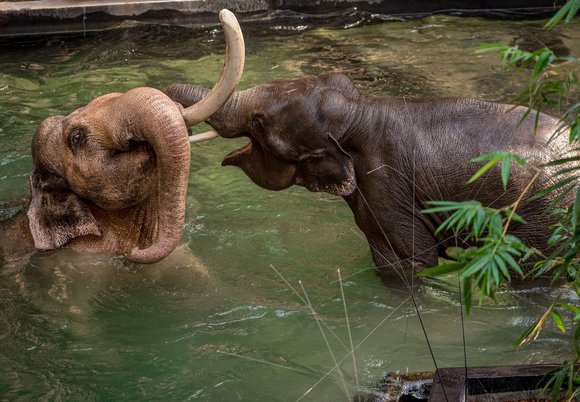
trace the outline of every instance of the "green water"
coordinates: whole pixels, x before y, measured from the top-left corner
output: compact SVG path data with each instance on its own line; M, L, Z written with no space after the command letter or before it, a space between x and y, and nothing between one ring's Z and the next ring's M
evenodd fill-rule
M325 400L346 400L343 381L350 395L356 392L357 376L361 389L369 389L387 371L433 370L434 365L407 290L400 284L385 285L374 275L369 250L344 201L325 194L311 193L297 187L274 193L256 187L237 169L219 167L224 155L245 142L219 140L192 146L192 161L182 253L163 267L142 270L113 258L78 254L68 250L39 253L17 267L0 267L0 400L230 400L252 401ZM507 102L522 82L498 68L495 54L474 54L474 47L481 42L517 43L526 49L548 44L577 57L580 49L579 21L566 31L542 32L542 21L495 21L438 16L404 22L361 23L339 16L317 29L295 17L245 25L247 61L241 88L279 78L342 70L366 93L421 99L442 96L467 96ZM37 124L49 114L67 114L97 96L141 86L162 87L174 82L190 82L212 86L222 66L223 39L218 29L135 26L130 29L103 34L5 44L0 49L0 214L7 215L14 200L27 194L31 162L29 142ZM438 367L474 365L557 362L567 357L571 347L569 336L548 325L536 343L516 351L513 341L549 305L555 292L539 283L499 294L498 303L483 303L465 323L466 357L462 341L459 295L454 278L441 282L416 281L415 295ZM298 291L303 287L325 326L325 332L343 377L341 381L312 312L281 278ZM357 366L347 354L349 341L337 270L341 271Z

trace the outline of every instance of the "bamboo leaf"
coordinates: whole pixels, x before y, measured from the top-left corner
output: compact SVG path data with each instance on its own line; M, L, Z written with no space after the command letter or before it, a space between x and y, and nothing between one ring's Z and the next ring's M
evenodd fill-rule
M495 238L497 238L502 235L503 229L503 221L499 213L495 213L497 214L493 214L490 218L490 221L488 226L490 234L491 235Z
M488 260L489 260L487 266L488 271L490 271L492 277L495 282L496 285L500 285L502 282L500 275L500 269L494 257L498 255L497 254L489 257ZM491 283L488 283L488 287L491 287Z
M504 190L507 188L507 185L509 178L511 166L511 156L507 155L502 161L501 174L502 183Z
M457 260L459 258L460 252L461 254L464 250L462 248L458 247L447 247L445 250L446 255L450 258Z
M474 201L461 202L447 201L428 201L426 202L428 205L432 205L435 207L431 208L425 209L420 212L425 213L434 213L449 212L464 208L468 206L481 206L480 202Z
M580 6L580 1L576 0L570 0L564 5L560 9L545 25L545 28L550 29L556 25L564 19L564 25L568 24L576 14Z
M508 46L504 44L492 43L481 43L483 44L479 44L476 48L476 53L480 53L496 51L500 51L505 50Z
M559 205L560 201L564 199L573 189L574 191L575 183L572 184L570 184L563 189L560 194L551 201L547 209L550 210L555 208Z
M554 59L553 53L549 49L545 48L538 50L535 59L536 63L532 72L531 79L533 79L539 75L551 64ZM536 119L540 118L539 117L539 113L536 114Z
M516 341L516 345L520 346L524 345L530 341L533 334L537 327L539 323L539 319L531 325L525 330L524 331Z
M498 250L498 254L500 254L503 259L511 266L511 268L522 276L523 276L523 272L520 267L519 265L511 255L506 251L502 250Z
M417 273L417 276L422 277L440 276L461 270L465 264L463 263L451 263L447 264L444 264L433 267L428 268L421 271Z
M501 161L501 156L497 156L488 162L481 168L469 179L467 183L470 184L472 183L488 171L496 164L497 164L500 159Z
M476 210L476 214L475 218L473 222L473 229L474 237L477 239L480 235L485 223L486 219L486 215L484 210L480 208Z
M496 263L500 269L505 279L509 281L510 280L510 276L505 262L500 256L499 254L495 254L494 257L494 261L495 259Z
M545 166L555 166L567 163L580 161L580 156L575 156L571 157L558 159L553 160L545 164Z
M562 303L558 305L560 307L570 311L576 314L580 314L580 307L575 306L567 303Z
M573 232L575 236L576 236L580 235L580 185L577 190L575 200L573 205L572 226Z
M512 221L520 223L525 223L525 220L518 214L514 212L513 213L511 216Z
M551 315L554 321L562 333L566 333L566 328L560 315L556 310L552 310L551 313Z
M470 160L470 162L474 163L478 162L489 161L499 157L500 159L506 154L508 153L500 151L496 151L491 153L483 154Z
M578 178L578 176L573 176L562 180L533 195L530 199L530 200L534 200L542 197L566 185L570 183Z
M436 235L443 231L447 229L452 229L455 224L459 221L464 213L464 211L463 210L459 210L454 213L448 218L436 229L435 234Z
M483 256L481 257L473 260L466 264L465 269L461 274L464 277L466 277L474 275L484 267L488 261L488 258L484 258L487 256Z
M521 166L523 166L527 163L527 159L514 154L512 154L513 159Z

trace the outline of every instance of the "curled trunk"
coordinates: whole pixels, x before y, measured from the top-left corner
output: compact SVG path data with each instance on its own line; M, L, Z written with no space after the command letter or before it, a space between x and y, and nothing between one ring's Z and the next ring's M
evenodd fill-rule
M190 167L190 151L187 128L178 107L159 91L151 88L139 88L125 93L123 101L132 108L133 112L130 116L125 116L127 127L131 127L138 139L150 143L155 152L159 179L157 193L159 207L156 236L152 243L145 249L134 248L128 253L127 258L132 261L140 263L153 263L167 256L178 244L181 238L185 216L185 203Z

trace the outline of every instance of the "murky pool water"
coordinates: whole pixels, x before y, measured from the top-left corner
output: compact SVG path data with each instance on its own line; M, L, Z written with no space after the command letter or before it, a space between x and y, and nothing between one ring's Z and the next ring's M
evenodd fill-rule
M242 142L220 140L192 146L192 162L183 250L165 269L139 269L116 259L77 254L69 250L39 253L20 265L0 268L0 400L240 400L244 401L343 400L359 388L372 387L386 371L433 370L434 364L407 290L399 284L384 285L374 273L368 248L343 200L297 188L272 193L254 186L239 169L219 167L223 156ZM524 49L549 44L562 54L580 54L580 20L566 31L543 32L542 21L513 22L439 16L403 22L356 23L357 18L336 16L319 29L295 16L281 16L268 22L246 26L247 60L242 89L277 78L345 71L365 93L419 98L459 95L506 102L517 91L519 80L499 68L495 54L474 55L474 47L481 42L519 43ZM99 95L142 86L162 87L176 81L213 85L222 66L223 39L219 31L208 28L135 27L105 34L3 44L0 51L0 214L9 215L14 200L26 196L31 165L29 142L37 124L49 114L66 114ZM498 303L483 303L465 323L465 350L463 346L459 295L455 278L444 281L416 281L416 298L438 366L559 362L570 352L569 337L548 326L538 341L518 351L512 343L552 300L553 291L539 283L499 294ZM341 272L357 364L347 355L350 346L337 269ZM301 284L319 317L335 358L331 356L310 307L303 304ZM341 376L333 370L333 359L340 363Z

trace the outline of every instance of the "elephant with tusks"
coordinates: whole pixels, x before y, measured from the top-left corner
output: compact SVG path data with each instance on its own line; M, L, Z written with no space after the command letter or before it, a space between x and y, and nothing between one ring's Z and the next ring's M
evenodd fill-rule
M531 195L553 183L553 170L542 168L536 181L532 179L544 163L573 151L567 141L566 128L559 119L534 111L528 114L528 108L464 98L452 98L413 102L402 99L373 97L361 93L346 75L336 73L289 80L278 80L236 92L219 110L207 119L217 135L226 138L248 137L247 145L228 154L221 164L240 168L257 186L272 190L282 190L296 184L314 192L326 192L343 198L351 209L357 225L366 236L378 272L385 281L391 281L396 270L401 274L436 265L448 246L470 246L454 233L435 233L445 216L422 214L429 201L464 201L474 199L486 206L501 207L514 204L522 193L526 193L516 211L527 223L512 223L509 230L530 246L546 252L554 218L545 212L547 206L556 199L558 192L537 200L530 199ZM525 167L514 166L507 191L502 187L501 168L496 166L487 176L469 186L468 181L481 166L469 162L478 156L498 151L509 151L529 160ZM169 97L187 107L195 104L207 94L208 89L188 84L176 84L164 89ZM560 200L560 207L570 206L573 194Z

